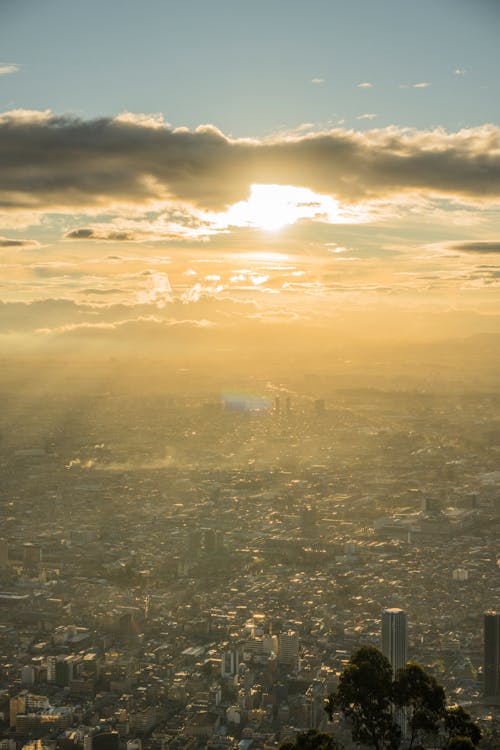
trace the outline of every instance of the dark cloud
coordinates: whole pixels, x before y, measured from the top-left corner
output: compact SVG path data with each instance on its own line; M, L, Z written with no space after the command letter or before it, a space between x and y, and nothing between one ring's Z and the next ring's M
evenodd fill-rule
M455 251L471 253L496 254L500 252L500 241L466 241L447 244L447 248Z
M65 239L92 239L94 235L93 229L81 228L83 229L78 229L70 231L65 235Z
M72 264L62 263L50 263L40 264L30 266L30 268L35 277L42 279L79 279L86 276L86 272L76 269Z
M123 295L124 292L123 289L109 288L84 288L79 291L80 294L85 295L96 295L100 296L117 295Z
M39 242L34 240L18 239L11 239L4 237L0 237L0 248L15 248L19 249L39 247Z
M103 241L114 241L118 242L123 241L136 241L138 237L134 232L110 230L97 230L90 228L80 228L69 232L64 235L65 239L87 239Z
M358 132L339 129L321 133L293 137L281 135L267 140L233 140L209 125L194 131L174 129L145 120L103 118L87 122L70 116L57 117L38 113L14 112L0 116L0 209L59 210L71 207L109 207L115 203L145 204L167 199L186 201L207 209L219 209L247 197L250 183L278 183L304 186L348 200L381 197L400 192L417 191L478 199L500 198L500 128L491 125L450 133L441 130L419 131L391 128ZM93 237L92 230L84 229L71 236L76 239Z

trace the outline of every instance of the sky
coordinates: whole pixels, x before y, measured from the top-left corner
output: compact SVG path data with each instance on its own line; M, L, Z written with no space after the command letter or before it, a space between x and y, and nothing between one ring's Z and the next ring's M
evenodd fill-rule
M300 348L305 342L358 339L416 341L499 332L500 184L500 4L495 0L318 0L188 1L142 0L0 0L0 341L5 352L125 354L165 353L215 347L233 353L250 341L265 342L268 351L278 341Z

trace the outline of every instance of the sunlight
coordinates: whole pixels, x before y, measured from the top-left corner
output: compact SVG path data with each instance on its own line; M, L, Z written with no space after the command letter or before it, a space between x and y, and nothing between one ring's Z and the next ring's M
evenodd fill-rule
M247 226L256 227L266 231L276 231L301 219L307 218L312 219L321 218L332 223L338 215L338 202L330 197L316 194L308 188L274 184L252 184L249 198L245 201L241 201L233 205L223 214L219 214L219 220L229 226Z
M274 252L266 250L258 250L260 251L245 252L241 252L233 256L235 262L243 260L250 262L284 264L287 269L290 256L288 254L281 252Z

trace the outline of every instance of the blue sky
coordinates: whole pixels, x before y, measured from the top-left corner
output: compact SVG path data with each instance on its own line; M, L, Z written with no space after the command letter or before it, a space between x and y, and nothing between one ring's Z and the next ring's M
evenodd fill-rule
M161 112L171 124L194 127L207 121L236 136L259 136L309 122L324 127L338 122L359 129L392 124L422 128L442 126L452 130L500 119L499 51L500 5L494 0L361 0L316 0L306 3L295 0L255 0L251 2L138 0L43 0L3 0L0 6L0 64L18 64L18 73L0 77L0 109L27 108L76 113L86 118L129 112ZM371 119L356 119L366 114L377 115ZM372 83L372 87L358 88L359 83Z

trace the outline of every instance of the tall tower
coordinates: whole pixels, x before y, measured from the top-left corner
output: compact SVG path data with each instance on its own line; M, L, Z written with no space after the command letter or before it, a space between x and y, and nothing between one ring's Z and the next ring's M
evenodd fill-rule
M274 399L274 414L277 418L280 416L281 408L280 396L278 394Z
M8 542L4 539L0 539L0 569L8 567L9 563L9 551Z
M500 704L500 612L487 612L484 616L484 693L485 701L496 704Z
M297 632L292 630L288 630L278 635L278 665L286 665L296 670L300 667L299 653L299 636Z
M233 649L222 652L221 669L221 676L226 677L233 676L238 673L239 666L240 660L240 655L237 648L233 648Z
M400 668L404 667L407 661L407 613L401 609L393 608L383 610L382 617L382 651L391 664L394 675Z

